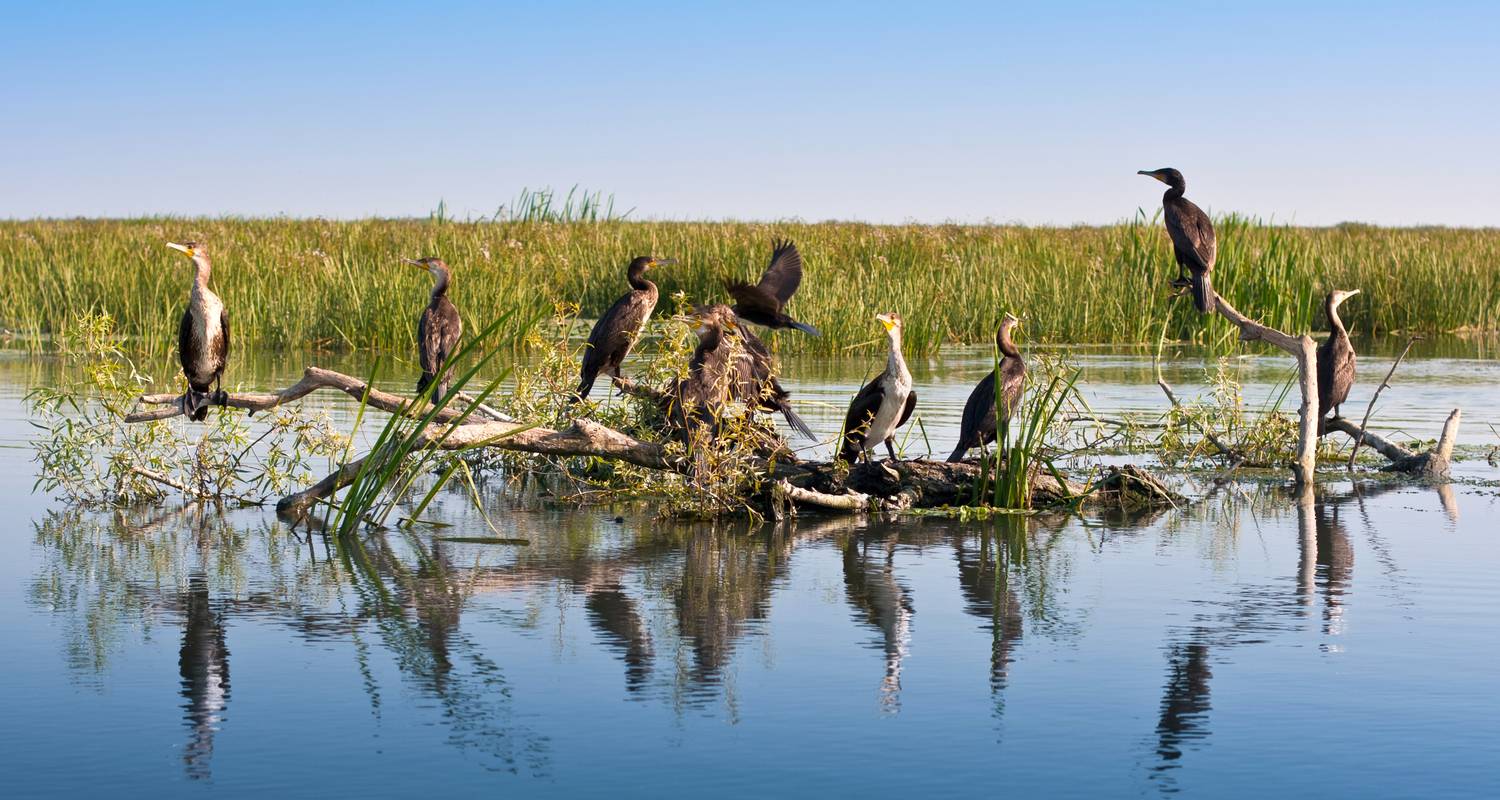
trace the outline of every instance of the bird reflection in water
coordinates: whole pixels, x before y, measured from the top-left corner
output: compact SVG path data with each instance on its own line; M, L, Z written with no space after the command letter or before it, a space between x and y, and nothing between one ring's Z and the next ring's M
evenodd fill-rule
M909 591L896 578L894 558L898 537L894 531L886 531L881 541L873 542L858 536L850 536L844 548L843 559L844 580L849 603L855 608L857 619L875 629L880 638L878 643L884 653L885 669L879 690L879 700L882 711L890 714L899 713L902 665L910 644L913 607Z
M225 616L211 597L205 575L198 573L190 577L187 591L180 598L183 632L179 658L184 715L190 737L183 753L183 762L189 779L205 779L211 777L211 762L215 736L222 724L230 693L229 672L229 651L226 645Z

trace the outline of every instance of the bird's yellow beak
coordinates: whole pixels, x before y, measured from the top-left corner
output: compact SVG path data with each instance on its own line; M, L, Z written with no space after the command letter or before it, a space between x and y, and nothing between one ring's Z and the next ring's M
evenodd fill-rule
M167 245L169 248L177 250L183 253L189 257L193 257L195 253L193 249L187 245L173 242L168 242Z
M893 319L888 314L879 314L875 317L882 325L887 332L893 329L895 324Z
M402 263L404 264L423 271L428 271L428 267L420 262L415 260L402 258Z
M675 258L657 258L653 257L649 263L651 268L676 264L677 262Z

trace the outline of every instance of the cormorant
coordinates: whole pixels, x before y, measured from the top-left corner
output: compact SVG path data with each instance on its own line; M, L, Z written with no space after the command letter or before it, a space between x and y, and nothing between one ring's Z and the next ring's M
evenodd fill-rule
M450 269L440 258L427 257L417 260L403 259L404 263L429 272L434 280L429 303L420 316L418 331L419 360L422 371L415 388L419 395L437 382L430 401L435 405L440 403L447 394L453 371L447 362L455 351L462 335L463 325L459 312L447 295L450 284Z
M1184 197L1185 181L1181 173L1174 168L1162 168L1152 171L1140 170L1137 174L1148 175L1170 186L1163 198L1164 217L1179 268L1179 276L1173 286L1190 287L1195 307L1200 313L1210 313L1215 310L1216 296L1211 285L1210 274L1216 259L1215 233L1209 217L1196 205ZM1181 273L1185 267L1192 275L1186 280Z
M726 288L735 301L733 311L740 319L774 329L794 328L815 336L822 335L814 326L794 320L784 312L784 307L798 289L802 278L802 260L794 244L789 241L774 242L771 259L758 284L753 285L740 281L726 282Z
M696 309L694 316L698 324L696 331L700 341L689 367L700 372L707 383L722 383L730 398L740 400L750 407L766 413L779 412L794 431L810 439L817 437L791 407L788 393L775 377L773 356L763 342L744 326L728 306L717 304Z
M229 327L225 307L220 298L208 288L211 266L205 246L196 242L170 243L166 246L180 251L193 260L195 271L189 302L180 322L178 347L179 359L190 388L186 396L185 411L195 422L206 419L210 387L216 387L214 401L222 405L226 399L222 390L222 375L226 365L229 349Z
M677 263L675 259L643 256L633 259L627 270L627 278L632 290L615 302L598 320L591 331L581 365L579 385L574 402L587 398L598 375L605 372L615 377L621 377L621 365L645 326L658 301L657 285L643 276L650 268Z
M884 371L860 390L853 400L845 420L843 439L838 458L851 464L862 453L868 459L868 452L883 441L891 459L896 460L892 437L896 429L908 421L916 404L917 396L912 387L912 378L900 350L904 321L898 313L891 312L875 316L886 329L889 341L888 361Z
M1007 312L997 332L996 344L1001 357L998 368L985 375L973 389L964 407L959 440L948 461L953 462L960 461L970 448L981 447L996 441L1000 420L1008 421L1015 415L1021 397L1026 366L1021 354L1011 337L1011 332L1020 320ZM997 371L1000 376L1002 391L998 403L995 390L995 380Z
M1361 290L1336 290L1329 292L1325 300L1325 310L1330 328L1330 335L1317 349L1317 366L1319 409L1319 433L1324 433L1324 419L1332 409L1335 417L1339 416L1339 406L1347 397L1355 378L1356 368L1356 355L1337 310L1340 304Z

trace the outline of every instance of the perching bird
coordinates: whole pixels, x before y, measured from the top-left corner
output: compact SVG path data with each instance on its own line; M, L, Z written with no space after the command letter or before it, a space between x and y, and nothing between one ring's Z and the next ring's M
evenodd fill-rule
M601 372L617 377L621 377L621 365L644 328L658 301L657 285L643 276L650 268L677 263L674 259L643 256L634 259L627 268L627 278L632 290L615 302L599 319L591 330L581 364L580 379L574 403L588 396L596 379Z
M779 412L794 431L810 439L817 437L791 407L789 394L776 377L774 359L765 344L742 324L727 305L716 304L695 309L696 331L700 341L690 364L690 370L698 370L705 381L713 383L723 382L730 398L744 402L747 406L766 413Z
M1330 335L1317 349L1317 366L1319 409L1319 435L1325 432L1325 418L1332 409L1335 418L1339 416L1339 406L1346 399L1355 379L1356 369L1356 356L1348 335L1337 311L1340 304L1361 290L1331 290L1325 300L1325 311L1330 329Z
M1215 233L1209 217L1196 205L1184 197L1185 181L1181 173L1172 167L1151 171L1140 170L1137 174L1148 175L1170 186L1163 198L1164 217L1179 268L1179 276L1173 286L1190 287L1195 307L1201 313L1210 313L1215 310L1216 296L1212 288L1210 275L1216 259ZM1184 278L1181 271L1186 268L1191 278Z
M436 382L431 398L433 405L439 404L447 394L453 370L447 363L456 350L464 328L459 312L448 296L451 278L449 267L439 258L428 257L417 260L403 259L404 263L429 272L434 280L429 303L420 316L418 328L419 359L422 372L416 385L416 391L420 395Z
M1026 366L1021 354L1011 337L1011 332L1020 320L1007 312L998 330L996 344L1001 357L997 369L986 374L973 389L964 407L959 440L948 461L953 462L960 461L970 448L981 447L996 441L1000 420L1008 421L1015 415L1021 396ZM997 371L1000 377L1002 391L997 403L995 380Z
M753 285L740 281L726 282L726 288L735 301L733 311L740 319L774 329L794 328L815 336L822 335L814 326L791 319L784 311L785 305L796 292L802 279L802 260L794 244L789 241L773 242L773 251L770 262L757 284Z
M210 387L217 387L215 401L222 405L226 399L222 390L222 375L226 365L229 351L229 328L226 311L222 300L208 288L211 266L204 244L193 242L181 243L167 243L168 247L181 251L194 262L195 272L188 305L180 322L178 347L179 359L190 388L185 398L185 411L195 422L206 419Z
M893 433L910 418L917 401L912 379L901 351L903 320L899 314L891 312L875 316L886 329L889 341L888 361L884 371L860 390L853 400L845 420L843 440L838 459L851 463L863 453L868 460L868 452L883 441L891 460L896 459L893 443Z

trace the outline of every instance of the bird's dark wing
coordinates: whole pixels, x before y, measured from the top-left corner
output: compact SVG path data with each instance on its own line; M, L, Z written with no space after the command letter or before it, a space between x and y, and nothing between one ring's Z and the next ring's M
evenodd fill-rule
M846 439L856 442L862 442L869 425L885 396L878 377L862 387L853 400L849 408L844 425Z
M1026 368L1024 361L1014 357L1007 357L1006 362L1001 364L1001 393L999 397L1003 404L1005 419L1009 419L1015 416L1019 407L1024 384Z
M227 313L227 309L221 308L220 321L220 330L221 342L219 346L220 372L227 364L230 348L230 330Z
M910 418L917 404L917 393L913 390L909 392L902 414L897 423L897 427L903 426Z
M183 314L180 322L178 348L179 361L186 375L191 372L191 354L194 348L192 340L192 331L191 312L190 307Z
M463 332L463 325L461 317L455 305L445 297L442 301L440 308L440 318L442 323L441 338L441 357L444 362L456 351Z
M774 317L780 313L781 302L775 295L768 293L761 285L754 285L738 281L727 281L724 286L735 302L734 311L740 317L762 324L768 322L760 316L763 315Z
M645 292L632 291L619 298L595 324L588 339L589 347L584 356L585 366L595 368L606 363L623 359L631 347L643 323L655 307L655 296Z
M961 418L960 441L972 446L980 442L986 433L993 432L995 408L994 374L990 373L983 378L975 386L965 404Z
M771 259L757 286L762 291L778 300L778 306L783 305L795 294L802 280L802 260L796 247L791 241L782 241L774 244Z
M419 319L418 334L418 346L419 362L422 372L429 374L435 374L440 363L439 354L440 346L434 310L430 307L425 309Z
M1165 204L1165 219L1168 232L1179 258L1192 269L1199 271L1211 270L1216 260L1216 238L1210 219L1199 207L1185 199L1178 199Z

